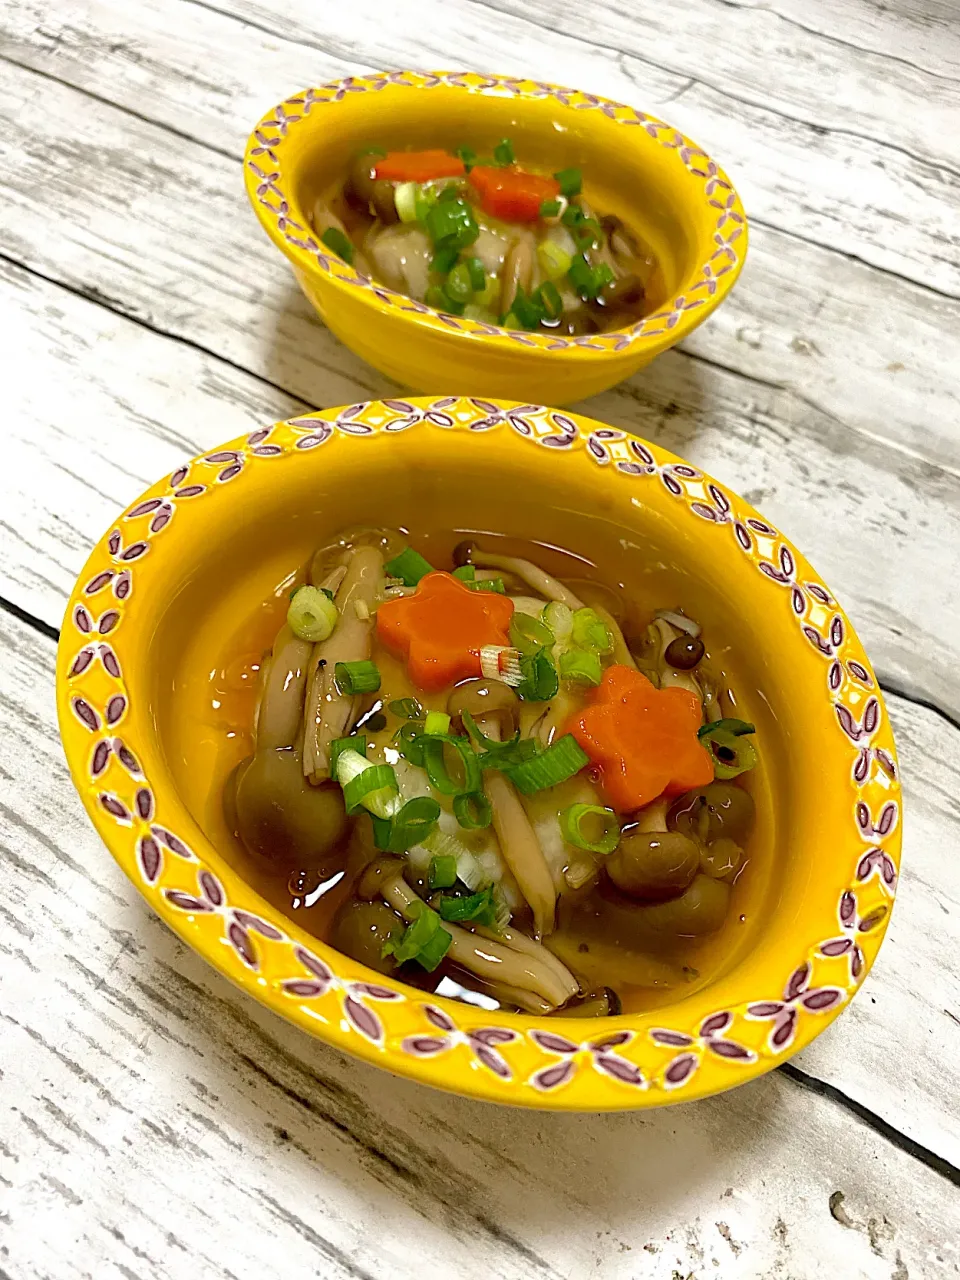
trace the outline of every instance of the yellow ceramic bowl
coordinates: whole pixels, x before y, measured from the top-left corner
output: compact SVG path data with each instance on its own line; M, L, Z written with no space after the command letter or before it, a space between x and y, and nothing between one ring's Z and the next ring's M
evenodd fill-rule
M890 724L866 656L833 596L794 547L735 494L665 451L589 420L531 406L449 398L377 402L314 414L262 430L194 459L154 485L111 526L89 559L69 601L58 656L58 705L62 737L73 778L93 822L122 868L170 927L248 994L311 1033L370 1062L435 1086L499 1102L565 1109L621 1109L692 1099L748 1081L808 1043L846 1006L876 955L892 908L900 843L900 796ZM747 716L756 721L762 764L754 789L758 804L756 869L716 973L655 1010L598 1021L492 1013L427 994L373 973L316 940L259 894L239 865L218 809L223 762L210 754L208 673L224 663L278 584L335 530L357 523L414 527L426 509L433 529L489 529L561 545L596 559L609 583L627 583L631 595L696 611Z
M402 71L352 77L287 98L261 120L247 142L244 171L247 194L268 236L290 261L300 285L327 325L352 350L397 382L432 394L473 394L563 404L595 394L628 377L692 331L727 295L742 268L747 246L747 226L740 200L723 171L697 146L671 126L629 107L580 92L533 81L466 73ZM632 328L601 335L573 338L516 332L440 313L370 280L324 249L312 232L308 215L317 196L342 176L359 147L375 143L396 148L469 145L484 153L504 135L513 140L517 154L555 171L573 165L584 169L585 193L602 211L615 213L641 233L660 261L664 279L662 305Z

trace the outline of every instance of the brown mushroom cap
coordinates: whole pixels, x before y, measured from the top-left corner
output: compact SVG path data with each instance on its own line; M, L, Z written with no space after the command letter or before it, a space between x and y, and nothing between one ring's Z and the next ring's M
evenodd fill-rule
M447 709L451 717L460 717L467 712L478 721L496 717L504 736L512 736L517 726L520 701L515 691L502 681L474 678L455 686L448 697Z

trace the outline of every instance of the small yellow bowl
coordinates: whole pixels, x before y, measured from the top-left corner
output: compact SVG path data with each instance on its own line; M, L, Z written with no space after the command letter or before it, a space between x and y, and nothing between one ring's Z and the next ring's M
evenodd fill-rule
M313 414L261 430L194 459L157 483L116 520L92 553L70 597L58 653L57 692L61 733L75 786L110 851L153 908L184 940L255 999L329 1043L404 1076L482 1099L546 1108L593 1110L655 1106L714 1093L758 1076L810 1042L847 1004L876 956L889 918L897 878L902 804L890 724L866 656L833 596L793 546L734 493L664 450L585 418L536 407L461 398L383 401ZM220 811L220 784L229 765L211 736L210 673L236 654L265 600L331 534L356 523L418 527L417 511L430 511L429 528L488 529L562 546L597 560L610 584L625 583L633 597L696 611L736 693L741 714L756 722L762 762L753 788L758 807L755 859L714 976L655 1009L593 1022L492 1013L426 994L374 973L315 939L262 895L238 859Z
M465 73L400 71L347 78L288 98L261 120L248 141L243 172L248 196L268 236L290 261L302 289L331 330L350 348L396 382L433 394L470 394L563 404L598 393L628 377L691 332L720 304L739 276L747 250L747 224L739 197L723 171L698 147L670 125L627 106L577 91L528 80ZM441 313L365 277L323 247L311 230L309 213L316 198L342 175L359 147L375 143L396 147L469 145L484 153L503 135L512 138L517 153L553 170L576 165L584 169L586 194L602 211L616 214L641 233L662 266L664 296L657 310L629 329L578 338L519 332Z

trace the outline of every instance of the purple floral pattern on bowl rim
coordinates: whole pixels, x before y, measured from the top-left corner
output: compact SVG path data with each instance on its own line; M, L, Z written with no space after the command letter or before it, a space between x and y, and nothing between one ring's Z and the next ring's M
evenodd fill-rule
M125 868L160 915L181 932L200 919L221 932L224 957L216 965L235 980L269 974L297 1023L367 1057L390 1051L390 1068L451 1087L425 1073L423 1066L459 1053L457 1088L472 1093L471 1070L488 1081L481 1095L544 1106L584 1071L602 1080L610 1095L597 1107L628 1108L641 1097L669 1102L683 1096L708 1060L727 1069L718 1084L701 1092L714 1092L766 1069L807 1041L842 1008L862 982L885 930L897 885L901 811L898 765L877 684L838 605L777 530L700 470L621 430L584 422L585 431L568 414L548 408L455 397L416 398L353 404L281 422L186 463L121 515L91 557L69 603L58 658L67 688L61 711L82 726L87 747L83 759L69 758L74 779L100 831L106 823L125 833L131 857ZM850 752L851 823L858 848L828 937L814 939L783 980L782 987L699 1019L694 1027L661 1026L654 1015L625 1015L579 1040L570 1037L571 1019L552 1025L478 1010L421 993L377 974L358 979L336 971L344 958L301 932L248 891L248 905L229 902L223 883L195 849L160 819L156 794L123 730L130 700L122 662L123 619L137 604L137 563L159 552L184 503L214 500L219 490L273 459L303 457L334 440L411 430L507 431L545 454L579 449L594 464L631 483L658 484L696 519L710 522L764 576L824 664L824 688ZM339 1033L319 1030L310 1011L333 1000L339 1011ZM420 1029L391 1032L390 1008L413 1007ZM530 1071L511 1055L521 1046L541 1059ZM629 1025L631 1021L650 1024L643 1035ZM106 698L96 692L105 678L111 691Z

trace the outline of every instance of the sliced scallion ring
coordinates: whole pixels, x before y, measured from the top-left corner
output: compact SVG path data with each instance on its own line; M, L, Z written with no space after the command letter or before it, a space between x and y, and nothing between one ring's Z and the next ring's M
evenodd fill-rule
M411 697L391 701L388 705L388 709L391 713L400 718L410 720L422 719L424 714L418 699Z
M445 735L449 733L451 718L447 713L436 711L429 711L426 716L423 733L430 736L439 735Z
M381 680L379 669L373 661L366 659L357 661L336 663L334 670L335 682L340 693L346 696L379 691Z
M417 205L419 193L418 184L414 182L398 183L394 193L394 201L399 218L402 223L411 223L417 221Z
M401 579L406 586L416 586L425 575L433 571L433 566L421 555L411 547L407 547L397 556L385 564L384 568L387 575Z
M450 888L456 883L457 875L457 860L455 856L449 855L440 855L432 858L429 865L428 876L428 885L431 890Z
M716 779L729 780L755 767L758 760L756 749L747 738L720 727L719 722L709 726L709 732L700 736L701 743L710 753L713 760Z
M492 807L490 802L481 790L456 796L453 801L453 810L459 824L464 829L479 829L489 827L492 821Z
M334 779L338 779L338 764L340 755L345 751L350 750L365 758L367 749L367 736L356 734L351 736L335 739L331 743L328 749L329 768L330 776Z
M561 831L565 840L571 845L602 856L608 855L616 849L620 838L619 820L612 809L593 804L577 803L562 811L559 817ZM585 829L585 824L592 826L599 824L599 835L592 838Z
M602 668L599 654L596 650L574 648L561 653L559 661L559 671L561 679L578 681L593 686L599 685L602 678Z
M481 790L481 769L476 755L467 739L445 734L432 736L423 735L423 762L432 786L442 794L451 796L471 793ZM458 754L463 770L463 778L459 781L452 777L447 768L444 749L447 745Z
M377 817L388 818L393 816L398 787L395 771L388 765L375 765L367 763L367 767L343 786L344 806L348 814L352 814L362 807L366 808ZM343 753L339 763L343 764Z
M528 614L515 611L511 619L509 629L511 643L522 654L530 654L552 645L555 638L553 632L545 622Z
M329 638L337 624L339 615L336 605L323 590L312 586L302 586L293 593L287 612L287 623L298 638L313 643L321 642Z
M566 734L552 743L545 751L507 770L507 775L520 792L526 795L531 795L562 782L573 776L589 763L589 758L571 734Z
M755 726L751 723L735 718L724 718L704 725L698 731L698 737L702 739L710 735L717 730L725 731L737 737L755 733Z
M432 797L420 796L407 801L389 820L373 818L375 844L378 849L399 854L424 841L435 827L440 814L440 806Z

